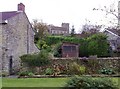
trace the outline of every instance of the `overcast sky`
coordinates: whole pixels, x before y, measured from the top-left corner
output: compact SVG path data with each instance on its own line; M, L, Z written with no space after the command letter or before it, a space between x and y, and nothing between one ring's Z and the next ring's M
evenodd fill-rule
M113 3L115 3L115 7L116 9L118 0L1 0L0 3L0 12L5 11L16 11L17 9L17 4L21 2L25 5L25 11L30 21L32 21L34 19L38 19L43 21L44 23L51 24L59 26L61 26L62 21L63 22L70 23L70 28L71 28L73 24L75 28L78 33L80 29L83 24L87 23L92 24L96 24L97 21L97 24L107 24L107 19L103 18L105 17L105 13L104 13L100 11L94 11L91 9L96 8L102 8L104 6L108 6ZM109 19L112 18L111 16ZM89 20L90 22L87 21Z

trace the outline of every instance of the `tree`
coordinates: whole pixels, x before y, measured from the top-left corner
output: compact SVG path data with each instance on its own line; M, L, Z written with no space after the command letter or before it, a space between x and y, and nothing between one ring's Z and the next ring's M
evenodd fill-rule
M88 37L99 32L102 26L103 25L90 25L86 24L82 26L82 31L81 35L83 35L83 37Z
M120 37L120 1L116 1L118 2L118 6L116 10L115 6L115 2L113 3L109 6L105 6L102 8L93 8L94 11L101 11L106 13L106 17L109 15L113 15L111 16L115 17L115 19L111 21L108 21L113 25L112 29L110 26L111 29L116 30L117 35L119 35ZM117 24L116 22L117 19ZM118 9L118 10L117 11L117 9ZM108 28L109 28L109 27L108 26Z
M72 25L71 34L72 38L73 37L75 33L74 25L73 27Z
M42 22L38 22L38 20L34 20L33 23L33 27L35 31L35 41L38 40L43 40L48 34L48 28L46 24Z
M49 48L46 44L44 40L45 40L45 39L48 35L48 29L47 24L46 24L42 22L38 22L38 20L33 20L33 27L35 31L35 41L36 45L40 50L44 49L48 49Z
M113 15L115 17L114 21L108 21L111 23L116 25L117 24L119 23L115 23L115 20L120 20L118 13L118 10L116 10L115 5L115 3L113 3L109 6L105 6L102 8L93 8L94 11L100 11L105 12L106 16L107 19L108 15ZM118 4L120 3L119 1ZM119 8L119 7L118 6L118 8Z
M107 39L107 36L101 33L97 34L94 34L96 35L90 36L91 37L87 38L88 42L88 51L89 55L96 55L100 57L103 56L108 56L109 46Z

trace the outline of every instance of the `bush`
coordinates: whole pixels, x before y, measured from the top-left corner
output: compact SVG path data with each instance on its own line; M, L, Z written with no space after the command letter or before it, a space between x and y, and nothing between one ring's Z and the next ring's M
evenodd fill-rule
M84 39L83 42L80 43L79 50L79 56L82 57L88 57L89 56L88 51L88 43L86 39Z
M33 61L36 62L34 60L38 59L37 58L37 54L24 54L26 55L22 55L20 58L23 64L24 63L25 63L29 65L29 66L33 66L33 64L34 66Z
M87 38L88 44L88 51L89 55L96 55L100 57L104 56L108 56L109 45L107 40L107 36L103 34L95 34Z
M45 40L46 43L48 43L46 44L50 46L61 42L65 42L78 43L82 43L83 39L72 37L70 37L66 36L68 37L64 36L48 36Z
M38 67L39 69L39 74L41 71L41 67L45 66L49 64L50 64L50 57L47 51L43 50L41 50L39 54L30 54L24 55L20 57L22 62L28 65L28 67Z
M48 52L44 50L40 50L42 51L38 54L36 59L34 60L33 61L34 66L41 67L39 66L44 66L50 63L50 62L49 58L50 60Z
M0 75L0 77L4 77L8 76L8 73L4 72L3 71Z
M52 75L53 73L53 69L52 68L48 68L45 70L45 74L48 75Z
M100 65L98 60L96 59L89 59L87 63L88 69L88 71L91 75L91 73L94 74L98 73L99 68L100 70Z
M47 45L45 41L41 40L38 40L36 44L39 49L41 50L45 50L49 52L51 51L51 50L50 46Z
M75 62L74 62L70 64L69 67L69 74L76 75L80 75L84 74L86 69L85 66L81 66L79 65Z
M71 87L75 89L120 89L112 82L113 81L107 78L100 78L94 79L91 77L80 77L76 76L72 78L67 82L68 83L64 86L67 87L68 87L68 89L70 88L71 89Z
M19 76L32 76L35 75L31 72L27 71L23 71L19 73Z
M85 66L80 66L80 74L85 74L86 68Z
M47 51L43 50L40 50L42 51L38 54L27 54L20 57L22 62L24 62L28 64L30 66L38 67L43 66L49 64L50 60L49 59L49 55Z
M100 73L109 75L114 74L116 73L111 69L109 68L104 68L100 70Z
M62 43L57 43L54 48L53 52L55 57L62 57L62 51L61 47Z

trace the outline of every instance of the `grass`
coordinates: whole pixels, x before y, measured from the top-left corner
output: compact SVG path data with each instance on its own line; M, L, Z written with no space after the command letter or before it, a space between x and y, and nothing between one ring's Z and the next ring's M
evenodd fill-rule
M19 79L15 78L3 78L2 81L2 86L5 87L63 87L69 79L70 78L17 78ZM119 88L120 86L119 82L120 84L120 78L110 78L119 85Z
M60 87L64 86L66 82L68 79L69 78L21 78L23 79L19 78L18 79L14 78L3 78L2 81L2 86L5 87Z

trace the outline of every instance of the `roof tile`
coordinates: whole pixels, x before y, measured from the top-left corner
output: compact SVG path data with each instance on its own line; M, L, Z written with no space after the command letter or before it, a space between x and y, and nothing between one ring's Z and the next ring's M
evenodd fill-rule
M0 18L2 18L2 21L6 20L20 13L21 12L15 11L12 11L8 12L0 12L0 13L2 17L1 16Z

